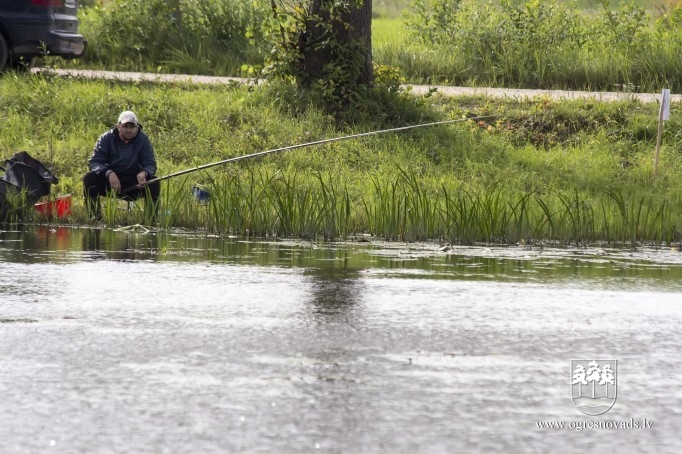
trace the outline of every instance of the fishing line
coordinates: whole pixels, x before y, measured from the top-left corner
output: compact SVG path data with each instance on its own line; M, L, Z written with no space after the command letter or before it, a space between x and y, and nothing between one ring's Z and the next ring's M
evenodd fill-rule
M498 117L500 114L494 115L477 116L452 120L447 120L420 124L354 134L350 135L320 140L301 144L297 144L250 154L231 158L187 169L174 173L152 179L143 184L130 187L121 192L126 192L134 189L138 189L152 183L172 178L216 166L238 161L296 149L357 138L393 132L397 132L424 127L448 124L466 121L478 120L487 118Z

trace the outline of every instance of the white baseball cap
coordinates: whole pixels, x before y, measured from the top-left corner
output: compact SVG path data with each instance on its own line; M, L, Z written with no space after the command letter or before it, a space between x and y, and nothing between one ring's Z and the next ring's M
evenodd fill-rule
M139 122L136 115L131 111L124 111L119 115L118 119L118 123L121 124L129 123L131 122L139 125Z

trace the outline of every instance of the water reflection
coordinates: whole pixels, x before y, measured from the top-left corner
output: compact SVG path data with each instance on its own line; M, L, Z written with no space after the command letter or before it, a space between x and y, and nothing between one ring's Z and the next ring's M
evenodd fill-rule
M126 232L122 234L109 230L95 229L85 229L85 232L79 232L82 237L82 250L87 258L96 259L131 260L149 260L158 255L158 246L159 238L156 234L146 235L140 234L133 232Z
M52 226L30 226L22 229L0 230L0 261L25 263L59 263L98 260L107 260L167 262L207 262L257 265L307 269L314 281L321 301L352 299L354 278L361 272L388 277L409 275L416 279L430 279L521 282L571 281L580 284L599 280L600 284L625 288L640 288L643 279L653 288L682 288L682 254L676 251L662 250L532 248L505 247L491 248L461 247L442 252L437 245L423 245L386 243L364 244L317 243L263 239L227 238L207 234L180 232L143 232ZM338 297L327 288L337 286Z
M362 285L359 279L359 272L348 268L308 268L304 273L311 285L310 292L310 303L313 313L322 321L334 322L343 321L349 321L359 303L362 292Z
M82 241L82 250L85 251L99 252L101 248L100 241L101 233L101 229L91 229L86 232L83 236Z

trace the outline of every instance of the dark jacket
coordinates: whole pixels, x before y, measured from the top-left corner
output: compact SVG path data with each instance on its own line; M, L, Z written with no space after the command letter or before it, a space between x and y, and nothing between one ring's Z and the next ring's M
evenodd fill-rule
M140 128L136 137L127 144L120 139L117 126L99 136L92 155L88 161L89 170L100 174L110 169L118 175L128 176L132 177L143 170L150 176L156 175L156 162L153 148L149 139Z

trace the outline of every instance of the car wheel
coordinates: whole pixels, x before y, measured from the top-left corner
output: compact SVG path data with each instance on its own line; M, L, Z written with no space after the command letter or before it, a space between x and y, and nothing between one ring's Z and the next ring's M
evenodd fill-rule
M12 58L7 66L17 71L23 72L31 70L35 65L37 61L37 57L21 57L19 58Z
M8 64L9 58L9 50L4 36L0 32L0 71L4 70Z

